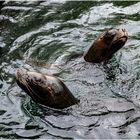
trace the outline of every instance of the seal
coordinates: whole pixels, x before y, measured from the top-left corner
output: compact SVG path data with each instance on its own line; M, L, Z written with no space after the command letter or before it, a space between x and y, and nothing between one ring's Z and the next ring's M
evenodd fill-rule
M108 30L99 35L99 36L93 43L86 53L84 55L84 60L88 62L96 63L100 63L100 62L108 60L112 58L114 53L116 53L119 49L123 47L123 46L126 42L128 38L128 34L126 30L124 29L112 29Z
M53 76L51 76L35 72L31 72L24 69L17 69L16 74L16 80L18 85L36 102L46 106L58 109L63 109L78 103L78 100L74 97L70 91L63 82L59 79Z

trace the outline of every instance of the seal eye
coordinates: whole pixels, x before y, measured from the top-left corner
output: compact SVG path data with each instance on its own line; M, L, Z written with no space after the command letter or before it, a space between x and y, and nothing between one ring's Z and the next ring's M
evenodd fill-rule
M105 37L107 39L113 39L116 34L117 33L113 30L110 30L106 32Z

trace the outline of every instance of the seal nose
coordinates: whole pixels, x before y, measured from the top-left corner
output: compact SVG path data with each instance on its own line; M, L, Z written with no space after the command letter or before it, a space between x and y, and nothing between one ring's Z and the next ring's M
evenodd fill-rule
M25 76L26 70L24 69L19 69L19 67L16 71L16 75L15 73L17 79L21 78L24 74Z
M126 29L123 29L125 35L128 39L128 33Z
M128 34L127 30L123 28L124 29L119 29L122 33L123 31L124 36L127 38L128 38Z
M123 32L126 32L126 29L122 29Z
M20 79L21 76L20 69L17 69L15 74L16 76L17 81L19 79Z
M123 28L121 29L122 28L116 30L126 33L124 32L127 32L126 29Z

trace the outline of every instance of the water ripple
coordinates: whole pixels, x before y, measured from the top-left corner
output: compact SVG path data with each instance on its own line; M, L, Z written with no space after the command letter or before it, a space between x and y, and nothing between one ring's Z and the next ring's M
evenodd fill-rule
M140 98L139 94L140 90L140 63L139 59L140 45L140 24L139 20L140 6L140 2L136 1L114 1L110 2L96 1L49 1L6 1L1 8L0 19L1 24L0 29L1 32L0 37L0 96L0 137L13 139L17 138L40 139L51 139L55 138L64 139L81 139L94 138L98 139L105 138L109 139L116 138L140 138L140 119ZM57 110L50 108L43 107L35 103L16 85L15 72L18 67L28 68L27 69L55 75L62 79L75 96L81 100L79 104L63 110ZM105 63L95 64L86 63L83 59L83 53L98 35L104 30L112 27L115 28L125 28L128 30L129 38L125 46L115 54L111 60Z

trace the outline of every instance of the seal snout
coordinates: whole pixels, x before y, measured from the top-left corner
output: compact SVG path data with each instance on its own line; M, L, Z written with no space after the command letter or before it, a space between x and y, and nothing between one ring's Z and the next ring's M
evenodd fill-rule
M124 31L125 36L129 37L128 36L128 33L126 29L122 29L123 33Z
M121 36L120 38L126 38L126 41L128 37L128 33L126 29L122 28L123 29L118 29L118 31Z
M21 76L21 69L17 69L16 72L16 79L19 79Z
M126 39L127 41L128 37L128 33L126 29L123 29L124 35L124 36Z
M128 33L126 29L119 29L118 32L119 36L118 34L118 41L122 41L120 42L125 43L127 41L128 37Z
M16 78L18 81L22 79L22 78L26 73L27 71L25 69L21 69L19 67L16 71L16 75L15 73L16 77Z

